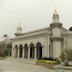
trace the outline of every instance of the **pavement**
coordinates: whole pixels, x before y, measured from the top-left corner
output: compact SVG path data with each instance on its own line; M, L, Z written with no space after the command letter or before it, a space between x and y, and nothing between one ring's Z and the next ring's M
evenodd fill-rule
M72 72L72 63L70 63L69 66L65 66L64 64L60 64L55 66L56 69L60 69L67 70L71 70Z
M62 69L51 70L47 68L40 66L34 64L28 63L19 62L11 58L12 59L8 59L0 60L0 72L72 72L72 71L68 70L60 70Z

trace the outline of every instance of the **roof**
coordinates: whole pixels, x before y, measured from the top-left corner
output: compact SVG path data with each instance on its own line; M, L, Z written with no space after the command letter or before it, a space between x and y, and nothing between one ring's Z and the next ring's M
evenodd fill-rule
M17 36L13 39L23 38L24 37L33 36L41 34L46 34L44 33L50 34L51 33L50 29L51 31L50 27L45 27L47 28L43 28L36 30L24 33L19 34L19 36Z

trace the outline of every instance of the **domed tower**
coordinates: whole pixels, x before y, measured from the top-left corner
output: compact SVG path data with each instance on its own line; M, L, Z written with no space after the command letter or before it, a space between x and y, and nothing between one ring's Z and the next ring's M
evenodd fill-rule
M55 9L53 16L52 17L53 21L50 25L51 29L51 37L52 49L52 53L53 53L52 57L55 58L59 58L61 54L62 50L61 52L62 48L62 41L63 39L61 35L63 34L61 34L62 32L62 23L59 22L59 16L56 10Z
M15 34L16 36L20 36L22 33L22 27L20 25L20 23L16 30L17 32Z
M55 10L52 18L53 19L53 23L59 23L59 16L57 12L57 10Z

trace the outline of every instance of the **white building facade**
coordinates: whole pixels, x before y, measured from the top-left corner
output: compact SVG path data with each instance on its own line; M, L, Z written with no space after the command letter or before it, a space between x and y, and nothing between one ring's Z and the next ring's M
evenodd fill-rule
M59 16L56 10L55 11L52 18L53 20L53 21L50 25L49 27L45 28L30 32L26 33L22 33L22 29L19 25L19 27L17 27L17 33L15 33L16 37L13 39L12 46L12 57L21 58L36 59L45 57L49 58L47 57L54 58L59 58L61 54L65 48L72 48L72 32L66 29L61 25L64 25L60 22L59 21Z

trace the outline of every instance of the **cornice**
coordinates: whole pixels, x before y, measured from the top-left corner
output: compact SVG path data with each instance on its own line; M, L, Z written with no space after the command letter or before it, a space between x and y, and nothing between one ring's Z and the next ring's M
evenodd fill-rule
M13 40L21 39L24 38L28 38L32 37L41 36L49 35L50 37L51 33L52 32L48 32L48 30L44 30L46 31L43 31L32 33L27 34L20 36L15 37Z
M62 23L51 23L50 26L51 28L56 27L62 28L60 27L62 27Z
M65 39L62 37L52 37L49 39L56 41L56 40L59 41Z

